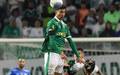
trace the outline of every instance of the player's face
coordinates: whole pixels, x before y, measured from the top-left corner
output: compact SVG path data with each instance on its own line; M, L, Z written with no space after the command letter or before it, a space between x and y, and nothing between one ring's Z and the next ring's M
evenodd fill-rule
M60 9L56 11L56 15L58 19L63 19L65 15L66 10L64 9Z
M24 68L25 64L25 60L24 59L20 59L18 62L18 65L20 69Z

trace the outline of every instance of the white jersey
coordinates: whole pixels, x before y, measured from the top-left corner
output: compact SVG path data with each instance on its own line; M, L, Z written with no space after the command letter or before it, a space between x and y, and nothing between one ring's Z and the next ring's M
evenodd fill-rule
M82 63L77 63L73 65L72 69L76 71L78 71L83 68L84 68L84 64ZM96 74L99 70L98 66L96 64L95 67L92 73L90 74Z

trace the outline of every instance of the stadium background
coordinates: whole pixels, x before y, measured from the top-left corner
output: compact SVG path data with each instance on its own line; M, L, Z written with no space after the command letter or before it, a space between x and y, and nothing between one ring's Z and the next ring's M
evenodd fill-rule
M64 19L64 21L68 24L71 33L74 38L74 42L76 42L78 48L81 47L84 49L85 54L86 58L90 57L94 59L104 74L105 75L120 75L120 42L119 38L120 34L120 0L64 0L64 2L67 7L67 13ZM42 75L43 71L43 55L40 51L42 42L44 41L40 40L44 37L44 29L46 25L50 18L52 18L54 14L54 10L49 6L49 0L0 0L0 37L2 38L0 41L0 75L7 75L8 72L10 68L12 68L16 66L16 59L20 57L22 57L26 58L28 62L26 66L26 68L30 69L32 75ZM68 44L66 44L65 52L70 59L72 55L74 55L73 54L68 46ZM111 41L112 39L107 39L106 43L105 40L103 42L101 37L105 37L109 38L111 37L115 37L117 38L112 38L115 39L119 39L117 40ZM32 40L34 39L30 39L28 43L28 41L20 41L25 39L23 38L35 38L39 40L37 41ZM82 41L79 39L83 39L85 38L90 40L92 41ZM9 39L6 38L14 38L11 40L13 41L7 42ZM5 43L3 38L7 39L8 40ZM19 38L19 40L17 39L19 41L15 41L16 38ZM101 39L101 41L97 41L96 39ZM112 12L111 14L109 13Z

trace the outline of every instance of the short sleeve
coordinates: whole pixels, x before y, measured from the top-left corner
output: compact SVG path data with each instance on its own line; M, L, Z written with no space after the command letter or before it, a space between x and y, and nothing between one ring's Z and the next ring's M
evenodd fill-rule
M95 67L92 73L93 73L93 74L98 72L99 70L98 66L96 64Z

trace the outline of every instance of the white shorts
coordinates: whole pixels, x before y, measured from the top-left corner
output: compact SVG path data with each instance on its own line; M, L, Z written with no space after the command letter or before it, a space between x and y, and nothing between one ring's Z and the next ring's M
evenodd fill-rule
M61 58L60 54L55 53L51 52L50 53L48 57L48 53L45 53L44 56L44 70L47 66L48 63L48 75L54 75L54 72L61 73L63 73L63 69L64 63L62 59ZM49 62L48 60L49 57ZM45 70L45 72L46 72L46 71Z

